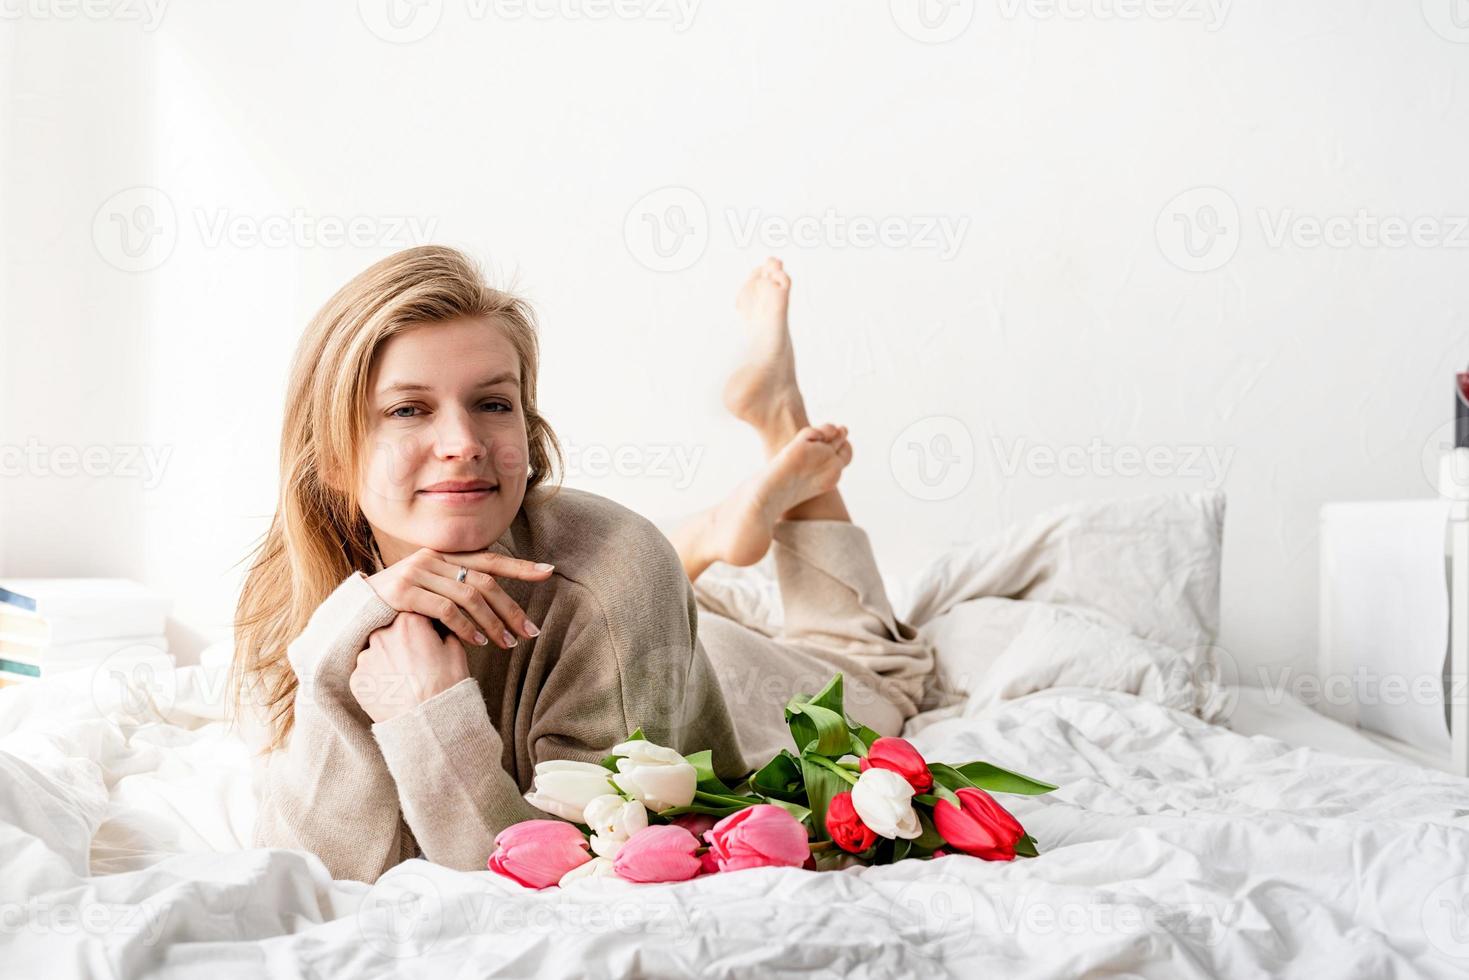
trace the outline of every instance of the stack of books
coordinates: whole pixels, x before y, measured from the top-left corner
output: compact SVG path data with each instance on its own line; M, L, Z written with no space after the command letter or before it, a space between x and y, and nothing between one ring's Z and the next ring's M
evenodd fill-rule
M96 667L104 662L165 661L172 666L164 633L171 600L132 580L96 578L38 578L34 579L0 579L0 687L28 683L67 672Z

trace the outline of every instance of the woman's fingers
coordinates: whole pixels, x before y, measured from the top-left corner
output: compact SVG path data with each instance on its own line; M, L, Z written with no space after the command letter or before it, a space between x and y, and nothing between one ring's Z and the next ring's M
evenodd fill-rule
M409 592L408 598L414 612L438 620L465 643L471 645L478 645L481 641L475 638L475 634L482 632L493 641L498 641L504 626L484 628L477 624L454 599L449 598L436 588L430 588L419 584ZM458 588L458 583L449 583Z
M487 635L494 638L498 645L507 648L515 645L515 635L505 635L507 626L521 636L529 638L539 634L539 629L491 575L475 570L468 571L465 583L455 581L459 566L447 561L434 563L432 571L437 572L432 586L455 598L472 616L492 629Z
M494 576L529 581L543 581L549 578L555 566L548 563L540 563L514 558L491 551L479 551L460 553L442 553L443 560L453 565L464 566Z

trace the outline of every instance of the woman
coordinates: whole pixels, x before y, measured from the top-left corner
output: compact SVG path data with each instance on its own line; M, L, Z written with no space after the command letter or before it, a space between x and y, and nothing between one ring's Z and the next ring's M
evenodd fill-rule
M751 275L736 303L753 332L752 353L725 386L726 405L761 433L766 464L730 497L666 538L647 520L603 497L551 485L560 447L537 402L539 353L532 313L522 301L487 286L472 262L452 248L420 247L388 257L346 284L313 319L295 355L283 428L280 507L247 575L237 611L235 681L258 754L256 845L301 848L317 853L333 877L373 882L385 869L414 856L464 870L483 870L497 831L518 820L545 816L525 802L537 762L555 759L594 761L634 729L686 752L710 747L720 774L734 779L789 742L780 708L793 693L817 690L836 670L845 673L848 713L884 734L896 734L915 708L932 649L892 613L864 531L852 524L835 484L852 454L844 427L808 425L785 321L790 279L773 258ZM737 622L692 585L713 561L751 565L772 548L786 615L778 637Z

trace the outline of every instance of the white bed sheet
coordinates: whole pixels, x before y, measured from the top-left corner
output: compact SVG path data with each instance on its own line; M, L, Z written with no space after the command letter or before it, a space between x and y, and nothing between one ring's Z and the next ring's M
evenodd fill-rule
M567 889L534 893L489 872L463 873L409 860L372 885L330 880L318 859L304 852L245 848L255 812L246 750L221 721L224 671L218 658L124 689L50 681L0 695L0 974L21 977L426 976L766 976L802 973L833 976L1458 977L1469 974L1469 780L1413 765L1301 706L1219 688L1195 636L1207 643L1217 625L1219 499L1199 497L1081 507L947 558L896 596L902 617L935 633L957 703L912 719L907 731L929 759L988 759L1059 784L1051 795L1004 798L1039 842L1041 857L998 864L962 856L824 873L765 868L652 887L594 878ZM961 605L1001 596L1005 629L979 630L988 614Z
M1462 976L1469 965L1469 935L1460 922L1469 906L1469 781L1394 760L1339 754L1235 732L1124 692L1059 688L992 705L975 717L923 717L912 728L916 744L933 759L989 758L1062 784L1048 797L1005 799L1041 843L1042 857L1003 865L962 857L821 874L761 869L660 887L597 879L563 891L531 892L490 873L456 873L419 861L406 862L374 885L330 881L316 858L300 852L240 849L252 809L245 753L218 720L190 713L188 692L209 685L203 667L183 668L168 720L134 724L40 689L0 699L0 909L4 974L18 977L211 976L370 976L783 974L1066 977L1098 972L1143 976Z

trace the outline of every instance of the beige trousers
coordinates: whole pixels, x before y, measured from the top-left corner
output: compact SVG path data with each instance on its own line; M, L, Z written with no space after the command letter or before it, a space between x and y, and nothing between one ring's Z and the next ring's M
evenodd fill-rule
M695 580L694 591L699 607L699 638L711 662L737 730L747 767L759 766L783 748L795 748L782 714L787 700L799 693L816 694L837 671L843 674L846 715L884 735L898 735L921 701L924 683L934 667L934 647L911 626L895 618L865 530L844 520L778 521L774 533L773 556L784 613L783 625L774 636L764 632L764 625L738 620L738 614Z

